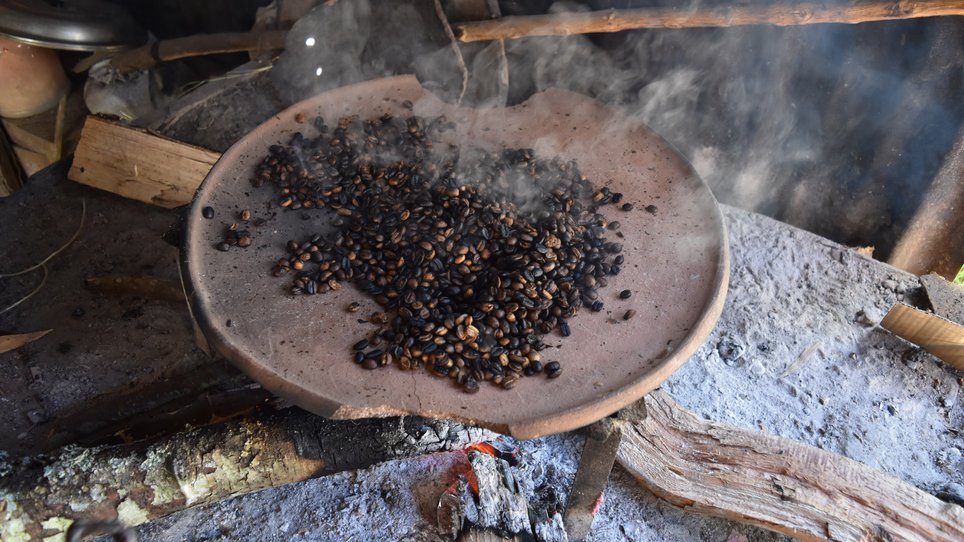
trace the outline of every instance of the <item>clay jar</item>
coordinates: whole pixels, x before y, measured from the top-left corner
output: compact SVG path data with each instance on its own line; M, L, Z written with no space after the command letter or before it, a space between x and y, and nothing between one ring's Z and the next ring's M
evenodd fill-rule
M29 45L0 37L0 117L11 118L22 118L38 114L55 107L60 99L69 90L69 83L56 54L53 50Z

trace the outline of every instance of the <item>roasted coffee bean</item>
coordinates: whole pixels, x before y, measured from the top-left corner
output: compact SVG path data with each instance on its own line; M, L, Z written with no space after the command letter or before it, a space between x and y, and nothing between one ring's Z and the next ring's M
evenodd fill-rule
M560 362L552 361L545 364L544 371L547 377L551 379L560 376L562 371L562 366L558 363Z
M249 209L245 209L243 210L242 210L239 216L242 221L247 222L250 220L251 216L251 212Z
M206 219L213 219L215 215L215 212L212 206L206 206L202 208L202 216Z
M444 119L382 117L373 121L343 118L330 131L321 118L313 122L322 134L313 140L297 133L287 145L275 145L255 171L255 185L270 183L276 190L274 201L289 209L312 210L331 217L332 232L288 243L286 257L275 263L272 275L292 274L291 292L324 294L350 282L381 306L367 321L383 326L357 351L366 367L396 363L405 370L423 367L434 375L451 377L467 392L476 392L483 381L511 389L522 375L558 375L558 363L548 372L538 354L546 347L540 337L558 327L563 337L572 334L569 321L584 304L592 310L602 310L599 290L624 261L621 245L605 238L620 225L601 214L601 205L619 202L624 196L605 187L596 188L581 174L576 162L537 158L529 149L509 149L494 154L468 147L454 154L448 146L431 144L439 133L452 127ZM236 244L243 234L238 232L230 237Z
M657 206L655 205L650 204L645 207L645 210L649 213L655 215L657 212Z
M628 309L624 314L623 316L623 320L629 320L635 316L636 312L636 311L632 309Z
M356 350L363 350L369 347L369 341L366 339L362 339L353 345L353 349Z
M215 248L218 250L223 252L227 252L230 248L230 244L226 242L221 242L217 244L216 243Z
M621 299L626 299L631 298L632 294L631 290L627 289L620 292L618 297Z
M622 204L621 209L624 211L632 211L634 207L632 203L626 203Z
M346 308L347 312L352 313L353 313L357 312L360 308L361 307L360 303L356 302L351 302Z

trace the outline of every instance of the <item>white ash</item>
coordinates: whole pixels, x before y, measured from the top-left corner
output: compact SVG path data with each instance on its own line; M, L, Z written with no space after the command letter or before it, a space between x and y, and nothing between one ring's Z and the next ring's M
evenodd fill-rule
M875 325L895 303L920 284L914 276L866 258L825 239L756 214L725 207L733 265L726 305L714 332L695 356L663 385L680 404L710 419L763 430L838 453L882 470L933 494L949 484L964 482L964 464L962 460L964 413L959 407L964 396L959 374L942 362ZM781 375L814 343L817 351L782 379Z

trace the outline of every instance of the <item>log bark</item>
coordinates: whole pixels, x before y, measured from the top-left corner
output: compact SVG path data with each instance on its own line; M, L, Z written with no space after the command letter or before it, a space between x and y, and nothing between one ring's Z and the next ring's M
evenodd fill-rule
M0 472L7 472L0 480L0 533L4 542L42 540L49 542L61 541L74 520L108 521L116 519L131 527L185 508L335 472L364 468L379 462L446 450L457 449L495 436L486 431L457 424L417 418L390 418L356 421L330 421L293 408L282 412L264 414L238 421L188 431L164 440L129 445L92 448L68 447L56 453L51 462L26 461L16 465L0 465Z
M964 508L948 503L866 465L798 442L702 419L678 405L664 392L656 391L645 397L648 419L624 425L618 460L640 483L658 496L684 509L755 525L807 541L903 540L927 542L964 540Z
M833 23L857 24L866 22L939 16L964 15L964 4L958 0L924 0L899 2L874 0L840 5L833 5L810 2L784 2L767 5L738 5L715 7L660 7L522 16L516 16L453 25L456 37L462 42L486 41L537 36L563 36L575 34L604 33L647 28L675 28L726 27L763 24L781 26Z

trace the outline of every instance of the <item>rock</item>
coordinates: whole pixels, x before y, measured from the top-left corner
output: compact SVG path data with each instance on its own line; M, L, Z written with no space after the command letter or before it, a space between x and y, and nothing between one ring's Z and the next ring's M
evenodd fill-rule
M909 369L916 370L921 368L928 356L928 354L924 349L914 347L906 350L901 356L902 361Z
M40 424L46 422L50 417L42 410L38 409L34 409L27 412L26 414L31 423L36 424Z
M745 352L745 346L735 338L728 334L720 339L717 345L717 351L724 363L729 366L733 367L737 367L742 365L743 356Z
M964 458L962 458L962 451L956 447L952 446L943 450L938 454L937 463L943 470L949 473L959 472L961 468L964 468Z
M943 501L956 504L964 507L964 485L957 483L949 483L936 492L935 496Z
M867 310L862 309L857 312L855 316L855 322L863 326L868 327L872 327L877 324L877 320L870 315Z

